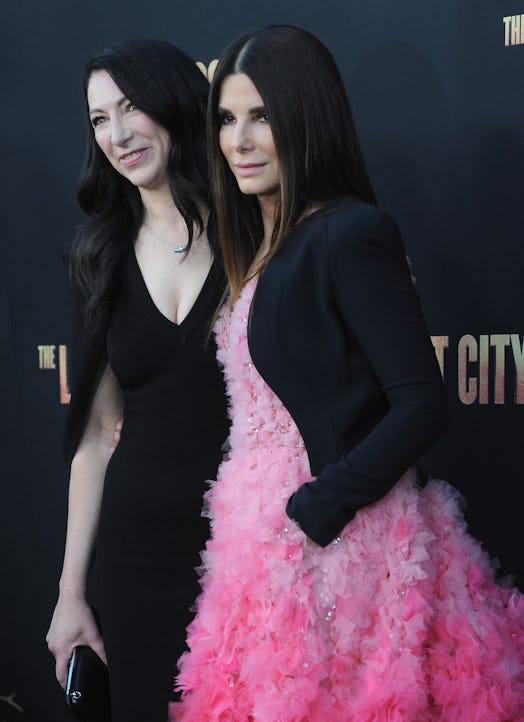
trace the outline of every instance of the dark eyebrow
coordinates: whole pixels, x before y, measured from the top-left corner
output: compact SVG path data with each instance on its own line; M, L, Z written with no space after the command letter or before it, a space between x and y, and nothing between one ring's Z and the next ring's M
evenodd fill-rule
M252 108L247 111L251 114L263 113L267 112L265 106L258 106L253 108ZM220 106L218 108L218 112L221 113L230 113L232 112L227 109Z
M123 96L117 101L117 105L120 106L124 104L126 102L128 102L128 98L124 96ZM107 112L102 109L94 108L93 108L89 110L89 114L96 113L102 113Z

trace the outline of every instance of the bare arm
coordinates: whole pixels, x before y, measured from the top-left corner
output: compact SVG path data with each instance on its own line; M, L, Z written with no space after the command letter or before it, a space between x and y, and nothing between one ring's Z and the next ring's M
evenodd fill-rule
M121 390L111 368L107 365L98 383L84 433L71 465L67 531L64 560L57 603L46 639L49 648L56 658L56 676L61 685L65 686L67 666L73 647L80 644L89 645L105 662L105 653L101 637L85 598L85 584L97 529L106 468L114 446L115 427L122 416L123 398Z

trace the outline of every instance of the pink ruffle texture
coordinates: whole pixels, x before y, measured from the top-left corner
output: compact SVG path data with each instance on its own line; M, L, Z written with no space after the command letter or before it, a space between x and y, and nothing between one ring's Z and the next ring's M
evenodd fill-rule
M217 325L219 357L224 366L232 410L231 452L206 496L206 512L212 522L212 537L204 551L197 614L188 631L189 652L181 658L177 687L183 691L182 701L170 707L171 722L510 722L524 721L524 598L517 590L498 586L485 552L465 531L458 492L444 482L433 480L421 491L410 471L405 474L384 499L360 511L335 542L324 549L311 542L285 514L286 499L299 485L311 479L303 442L289 414L258 374L249 359L246 336L249 307L255 283L249 282L231 316L223 313Z

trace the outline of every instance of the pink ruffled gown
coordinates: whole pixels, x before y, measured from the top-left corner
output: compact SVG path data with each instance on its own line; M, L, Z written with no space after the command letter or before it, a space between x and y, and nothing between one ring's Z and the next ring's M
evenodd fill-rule
M212 522L212 537L204 551L198 612L188 631L189 653L182 656L177 684L184 691L182 702L171 705L171 720L178 722L520 722L524 719L524 597L517 590L497 586L489 561L479 544L466 533L458 492L442 481L432 480L422 491L408 471L384 499L360 511L327 549L314 544L285 514L286 500L299 485L311 479L305 447L291 416L254 368L247 347L247 321L256 279L247 284L231 316L224 312L217 323L217 338L232 407L231 450L207 496L206 511Z

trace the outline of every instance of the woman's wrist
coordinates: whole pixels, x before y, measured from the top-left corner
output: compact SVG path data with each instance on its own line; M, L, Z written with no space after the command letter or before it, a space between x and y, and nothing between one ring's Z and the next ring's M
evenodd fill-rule
M85 584L83 580L74 579L70 579L62 577L59 583L59 595L62 599L75 600L85 600Z

